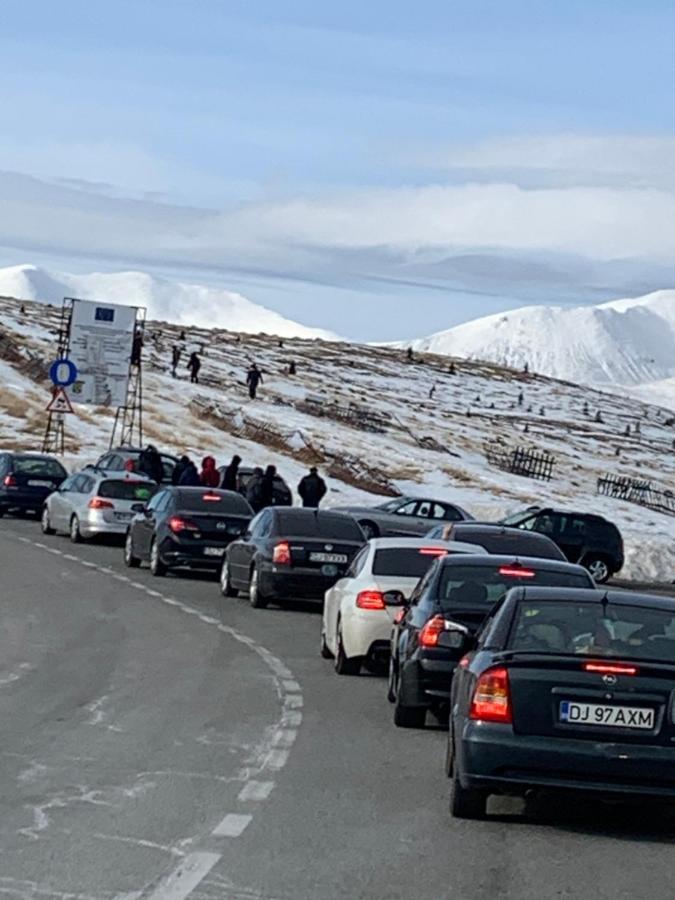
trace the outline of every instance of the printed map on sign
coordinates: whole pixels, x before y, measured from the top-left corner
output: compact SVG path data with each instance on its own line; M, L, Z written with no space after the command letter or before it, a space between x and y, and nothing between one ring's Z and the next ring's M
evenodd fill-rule
M116 407L125 405L128 383L129 369L136 318L136 308L74 299L70 329L70 348L69 357L78 369L78 378L71 388L72 399L78 403Z

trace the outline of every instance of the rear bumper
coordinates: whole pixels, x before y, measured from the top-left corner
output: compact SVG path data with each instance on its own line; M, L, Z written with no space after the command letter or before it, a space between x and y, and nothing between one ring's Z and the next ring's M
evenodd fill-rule
M457 659L421 657L410 660L403 667L401 673L401 702L407 706L414 706L433 707L449 703L451 689L452 677L457 664Z
M675 799L675 747L613 743L514 734L512 726L468 721L456 743L459 780L464 787L482 788L491 792L521 795L532 788L589 791L600 793Z
M108 521L104 518L102 514L92 511L89 515L80 519L80 531L84 538L89 538L101 535L125 535L129 527L130 520Z
M325 593L336 583L337 577L330 577L322 575L315 570L301 569L293 569L287 572L281 571L279 567L273 567L268 570L261 570L260 575L260 589L263 595L267 597L292 600L297 599L323 601Z
M0 493L0 508L5 511L18 510L24 511L29 510L37 511L41 510L47 498L53 491L50 489L38 493L18 490L5 490Z
M390 652L392 621L385 610L366 611L357 608L354 602L353 606L346 605L342 612L341 624L343 643L347 656L376 657L380 659L388 657Z
M161 558L166 565L178 567L196 568L216 571L220 570L225 555L226 543L200 543L193 546L170 540L166 540L161 547ZM217 556L207 556L204 552L206 546L222 548L222 553Z

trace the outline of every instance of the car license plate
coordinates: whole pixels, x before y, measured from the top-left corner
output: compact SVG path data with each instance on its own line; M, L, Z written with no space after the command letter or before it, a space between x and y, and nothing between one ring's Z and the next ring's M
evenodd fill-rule
M314 552L309 555L310 561L320 563L329 563L338 564L347 562L347 556L344 554L328 553Z
M133 517L133 513L129 512L115 512L114 516L116 520L128 521Z
M204 555L209 556L215 557L219 557L223 556L225 552L225 548L221 547L204 547Z
M51 481L39 480L35 479L31 479L26 483L30 486L39 487L46 487L50 488L53 486Z
M653 730L655 722L655 709L563 701L560 704L560 721L567 724L572 724L635 729L640 730Z

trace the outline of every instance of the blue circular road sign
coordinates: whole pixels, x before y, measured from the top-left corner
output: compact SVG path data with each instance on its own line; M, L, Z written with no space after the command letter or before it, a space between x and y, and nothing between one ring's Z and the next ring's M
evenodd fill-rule
M52 363L49 370L49 376L53 384L58 387L69 387L77 380L78 372L77 367L69 360L65 358L61 358Z

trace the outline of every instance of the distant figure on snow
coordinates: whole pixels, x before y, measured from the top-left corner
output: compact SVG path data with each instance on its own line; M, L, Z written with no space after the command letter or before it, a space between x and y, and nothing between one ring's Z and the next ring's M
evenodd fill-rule
M187 368L190 372L190 383L199 384L199 373L201 366L201 362L197 353L198 352L192 352L188 362Z
M300 482L297 489L303 503L303 507L310 508L318 508L321 501L327 492L326 482L319 475L316 467L311 467L308 475L304 476Z
M230 463L224 471L221 487L225 490L236 491L238 482L238 469L242 459L238 455L234 455Z
M186 340L186 335L184 330L181 330L180 334L179 335L179 341L185 342Z
M248 502L256 514L262 509L262 489L263 471L261 467L255 467L251 476L246 484L245 495Z
M414 357L413 349L412 347L408 347L407 352L407 357L408 361L413 361Z
M249 389L249 395L251 399L255 399L257 391L258 385L263 382L262 374L255 363L253 363L248 370L246 381Z
M219 487L220 481L220 474L217 470L216 465L216 461L214 457L209 455L205 457L202 462L202 469L200 475L200 481L203 486L211 488L215 488Z
M296 363L292 360L289 364L288 373L291 377L292 376L296 375Z
M175 378L177 377L177 368L179 364L182 353L181 348L176 345L172 349L172 377Z
M161 457L159 453L154 445L149 444L139 455L137 471L145 475L155 481L158 485L162 483L164 476L164 470Z
M193 461L189 459L183 470L178 481L178 485L182 487L197 487L201 485L200 475Z
M529 372L529 366L528 362L525 362L523 369L523 373L526 374L530 373Z
M429 400L432 400L436 389L435 383L434 385L432 385L429 391Z

